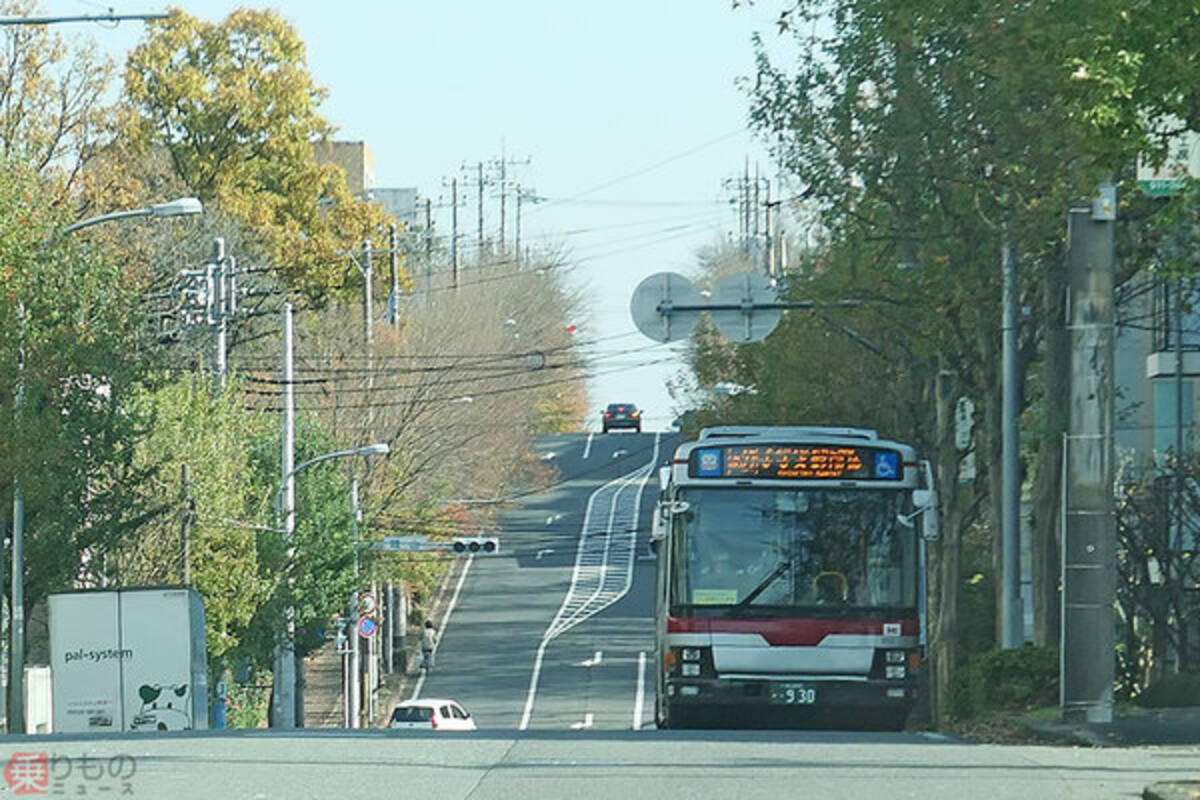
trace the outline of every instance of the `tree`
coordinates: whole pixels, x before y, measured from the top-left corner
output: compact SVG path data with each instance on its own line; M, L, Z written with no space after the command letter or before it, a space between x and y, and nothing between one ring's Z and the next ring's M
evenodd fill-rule
M26 548L26 604L31 607L48 593L71 587L76 580L93 585L105 578L107 556L162 510L141 499L134 489L146 476L132 455L145 421L130 404L134 395L153 380L151 359L146 358L135 287L122 280L122 266L72 239L53 241L52 235L64 222L47 198L61 194L61 183L38 175L34 166L8 161L0 187L0 378L0 402L6 422L0 444L0 480L6 490L19 478L25 498Z
M136 538L111 557L112 578L124 585L184 584L193 586L204 599L208 655L218 672L229 665L228 656L239 646L256 611L269 599L274 584L260 573L256 526L272 523L262 514L263 498L273 490L254 467L256 460L251 448L277 446L276 421L245 410L235 394L213 395L211 380L201 375L187 375L139 396L134 404L139 419L148 420L149 434L138 444L135 461L149 477L140 484L143 496L152 506L170 511L142 525Z
M113 74L112 62L98 58L94 46L70 52L61 38L46 26L10 25L0 30L0 160L27 164L39 172L53 171L63 180L49 201L57 205L67 199L64 191L86 163L97 142L107 130L108 114L101 101ZM36 7L36 3L25 0L4 0L0 5L0 14L7 16L28 16Z
M906 403L938 409L917 438L937 462L942 486L956 484L959 454L954 450L950 413L959 393L974 397L981 416L975 446L981 481L962 506L956 492L943 491L947 518L932 590L945 601L934 609L933 659L943 689L956 658L957 537L977 499L998 510L1001 492L997 464L1000 450L1000 249L1005 242L1015 245L1022 275L1022 304L1052 308L1059 298L1063 209L1127 162L1138 140L1135 130L1106 140L1081 110L1093 106L1093 88L1075 79L1075 57L1095 43L1095 31L1080 25L1080 4L1065 2L1017 5L995 1L969 7L902 0L801 1L789 5L779 23L793 37L801 58L794 74L778 68L760 45L758 77L750 90L755 126L771 136L780 161L820 210L832 243L822 268L828 274L812 286L825 300L854 295L870 304L852 323L890 332L889 344L902 350L897 362L911 377ZM1066 372L1050 358L1041 390L1047 392L1039 480L1056 481L1050 448L1059 448L1061 384L1052 381ZM1023 331L1022 372L1034 362L1052 325L1039 317ZM1054 534L1052 509L1040 504L1037 514L1042 540ZM1047 583L1058 571L1042 559L1037 580ZM1044 505L1055 501L1050 482L1038 494Z
M341 287L354 275L340 252L352 249L390 221L381 207L351 196L343 172L335 165L318 163L313 147L333 132L316 109L326 92L316 86L306 68L304 43L277 12L241 9L219 24L205 22L176 9L167 19L150 23L146 40L131 53L125 74L129 110L124 127L131 140L144 150L165 149L175 174L198 198L218 206L256 232L274 264L288 281L316 298Z

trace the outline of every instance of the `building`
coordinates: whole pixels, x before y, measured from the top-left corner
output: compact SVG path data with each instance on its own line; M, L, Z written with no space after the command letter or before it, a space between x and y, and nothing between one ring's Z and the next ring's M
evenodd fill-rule
M374 154L364 141L338 141L326 140L316 144L315 151L318 163L332 163L342 168L346 175L349 191L356 197L364 197L368 191L375 186L375 165Z

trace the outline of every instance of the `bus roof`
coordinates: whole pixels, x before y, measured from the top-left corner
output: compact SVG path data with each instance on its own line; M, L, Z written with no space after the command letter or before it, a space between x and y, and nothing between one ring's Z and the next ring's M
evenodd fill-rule
M872 441L879 440L876 430L862 428L823 426L717 426L701 429L699 436L700 440L715 438L742 438L765 437L780 439L823 437L834 438L854 438Z

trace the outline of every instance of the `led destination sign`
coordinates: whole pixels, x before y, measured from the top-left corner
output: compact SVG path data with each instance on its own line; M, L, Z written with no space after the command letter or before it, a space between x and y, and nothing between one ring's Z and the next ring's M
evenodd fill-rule
M737 445L697 449L692 452L689 467L689 476L704 478L734 478L816 480L899 480L903 477L900 455L897 451L868 447L825 445L772 444L751 446Z

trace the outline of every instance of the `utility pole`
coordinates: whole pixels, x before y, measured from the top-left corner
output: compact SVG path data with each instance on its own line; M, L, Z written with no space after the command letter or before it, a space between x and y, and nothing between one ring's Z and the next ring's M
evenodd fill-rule
M508 166L528 165L532 159L526 158L522 160L508 159L502 142L500 158L493 160L489 165L498 173L495 182L499 189L499 199L500 203L499 212L499 249L503 253L505 248L506 234L506 203L508 191L510 187L508 176ZM519 197L519 187L515 187ZM489 178L489 183L493 179Z
M515 188L516 209L515 230L515 239L514 248L516 255L516 261L519 267L522 261L521 246L521 231L522 209L523 201L527 200L535 204L543 200L534 191L527 191L518 184Z
M195 519L195 501L191 494L192 483L190 477L189 465L185 464L181 466L181 492L180 496L182 504L180 520L180 536L183 583L186 587L191 585L190 562L190 531Z
M389 226L389 257L390 275L389 318L389 323L395 327L399 327L399 253L398 230L397 225L393 224Z
M1024 634L1022 600L1020 592L1020 533L1019 522L1021 485L1018 420L1019 411L1018 294L1017 270L1006 231L1002 247L1003 297L1002 366L1002 463L1001 535L1002 539L1001 596L1001 647L1016 648L1023 644Z
M458 181L455 177L451 182L451 207L452 217L450 247L450 252L452 287L457 290L459 279L458 236Z
M209 320L214 329L214 380L217 391L223 391L226 385L228 372L227 359L228 347L227 342L228 320L237 313L236 258L226 255L225 240L221 237L215 237L213 241L211 263L206 266L205 274L208 290L207 305Z
M426 269L427 278L430 277L430 273L432 261L433 241L432 199L426 197L425 208L425 250L427 266Z
M360 526L363 518L359 492L360 488L358 479L354 477L351 488L351 504L354 521L354 575L356 580L355 587L350 599L349 618L349 648L347 672L347 714L350 728L359 728L361 723L361 663L360 636L358 630L359 595L357 581L359 574L359 536Z
M395 592L393 583L389 580L385 585L386 602L384 606L386 617L386 623L385 632L386 636L385 643L386 672L390 675L394 672L394 632L396 612L395 603Z
M372 284L372 248L370 239L364 239L362 246L362 264L360 268L363 274L364 280L363 310L364 328L364 339L369 347L373 341L372 316L373 289Z
M217 237L213 239L211 262L207 267L208 284L211 289L209 306L212 310L211 324L215 327L214 379L218 392L224 390L226 383L226 364L227 350L226 346L227 326L225 307L227 299L224 275L225 255L225 243L223 238Z
M293 340L294 332L293 305L285 301L283 308L282 403L283 409L281 467L282 478L281 495L283 533L285 548L286 596L285 626L276 648L276 660L274 706L274 722L277 727L291 729L296 727L295 686L296 679L295 658L295 611L292 594L294 588L293 563L295 552L293 536L295 522L294 445L295 416L294 401L294 359Z
M1110 723L1113 715L1115 562L1114 453L1114 356L1115 188L1106 184L1091 208L1072 208L1068 217L1067 290L1067 322L1071 357L1068 431L1064 438L1062 611L1060 692L1063 720Z

